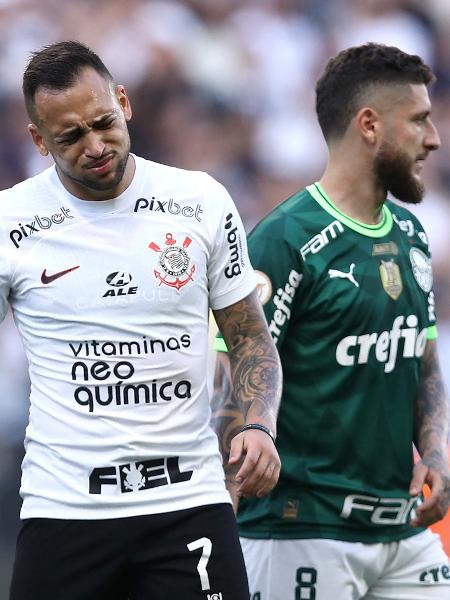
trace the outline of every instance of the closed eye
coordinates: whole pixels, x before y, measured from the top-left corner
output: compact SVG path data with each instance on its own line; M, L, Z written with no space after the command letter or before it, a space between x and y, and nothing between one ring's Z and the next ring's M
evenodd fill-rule
M93 125L93 128L103 130L103 129L107 129L115 123L116 118L117 117L113 116L98 122Z
M66 145L70 145L77 142L80 138L82 134L82 130L77 130L75 131L69 135L63 137L56 140L58 144Z

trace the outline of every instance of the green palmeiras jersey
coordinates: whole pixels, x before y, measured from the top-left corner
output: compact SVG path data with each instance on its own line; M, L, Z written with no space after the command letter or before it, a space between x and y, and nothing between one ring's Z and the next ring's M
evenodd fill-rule
M259 278L259 291L271 333L277 345L283 366L284 386L278 421L277 445L282 463L281 479L270 495L262 499L241 500L239 514L240 531L243 537L264 538L327 538L366 542L386 541L404 538L422 531L408 525L418 500L408 494L413 464L413 404L418 390L420 363L427 340L436 337L431 261L426 234L419 222L408 210L389 201L384 204L379 225L366 225L351 219L339 211L316 183L277 206L249 235L250 258Z

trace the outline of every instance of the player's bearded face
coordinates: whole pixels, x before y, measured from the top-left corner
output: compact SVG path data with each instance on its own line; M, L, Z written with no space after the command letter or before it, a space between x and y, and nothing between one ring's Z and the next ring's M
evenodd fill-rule
M130 183L134 170L134 164L130 156L130 140L127 123L131 117L131 108L124 87L120 85L116 85L93 69L85 67L71 85L61 90L50 90L44 87L38 89L35 95L35 120L37 124L32 124L29 129L34 142L42 155L52 154L58 174L64 186L73 194L83 199L90 200L107 199L118 196Z
M416 160L401 149L397 144L388 141L384 141L377 154L374 161L374 169L375 175L378 181L387 192L390 191L393 196L399 200L406 203L417 204L422 201L424 194L424 187L423 183L419 177L413 174L413 168Z

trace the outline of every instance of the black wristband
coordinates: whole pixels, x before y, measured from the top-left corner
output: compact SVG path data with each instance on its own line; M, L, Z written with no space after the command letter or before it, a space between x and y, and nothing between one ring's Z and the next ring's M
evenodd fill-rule
M270 429L265 426L258 423L251 423L245 425L240 429L240 433L245 431L247 430L254 429L262 431L266 433L272 440L275 445L275 439L273 434L270 430Z

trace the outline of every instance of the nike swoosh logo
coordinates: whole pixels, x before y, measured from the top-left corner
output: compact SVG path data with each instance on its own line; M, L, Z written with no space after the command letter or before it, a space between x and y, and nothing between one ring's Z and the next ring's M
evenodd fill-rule
M79 265L68 269L58 272L54 274L50 275L47 274L46 269L42 272L41 278L41 282L44 284L48 284L69 273L79 268Z

